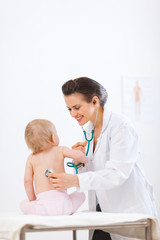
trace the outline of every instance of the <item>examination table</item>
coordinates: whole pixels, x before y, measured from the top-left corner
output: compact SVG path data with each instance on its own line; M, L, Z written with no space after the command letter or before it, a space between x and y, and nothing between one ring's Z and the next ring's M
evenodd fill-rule
M11 214L0 214L0 239L15 240L19 236L19 240L25 240L25 233L28 232L56 231L63 231L69 230L73 231L73 240L76 240L76 230L89 230L100 229L114 234L118 234L122 236L131 237L148 240L160 240L160 232L158 223L157 219L154 218L148 215L138 214L117 214L97 212L81 211L83 212L76 212L75 214L67 216L39 216L33 215Z

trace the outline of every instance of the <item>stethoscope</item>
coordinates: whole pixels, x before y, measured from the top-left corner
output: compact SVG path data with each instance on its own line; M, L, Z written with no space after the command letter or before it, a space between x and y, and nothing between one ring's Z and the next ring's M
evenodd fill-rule
M87 149L85 155L86 153L86 157L87 156L89 152L90 146L91 141L94 139L94 132L97 119L98 113L98 105L97 103L97 107L95 121L93 125L93 128L91 134L91 138L89 139L88 140L86 132L83 127L84 126L81 126L84 134L85 139L87 142ZM70 167L74 167L77 175L78 173L78 169L77 167L82 165L84 163L81 163L77 164L77 165L72 162L67 162L67 166ZM53 169L48 169L45 171L45 176L48 178L49 178L46 174L49 173L54 173Z
M91 134L91 138L89 139L88 140L86 132L83 127L84 126L81 126L84 134L85 140L87 141L87 145L86 156L87 156L89 152L90 146L91 141L94 139L94 132L97 119L98 111L98 105L97 103L97 107L95 121L93 125L93 128ZM67 166L70 167L74 167L77 175L78 173L78 168L76 168L84 163L81 163L77 164L77 165L72 162L67 162Z
M86 157L88 154L90 146L90 142L93 140L94 136L94 131L95 125L94 123L94 128L93 128L91 137L89 140L87 137L86 131L85 131L83 127L82 127L85 138L85 140L88 142L87 145ZM67 166L70 167L74 167L77 175L78 173L78 168L76 168L84 163L81 163L77 164L77 165L72 162L67 162ZM48 169L45 171L45 175L48 179L49 177L47 175L47 173L54 173L53 169ZM97 116L96 117L97 119Z

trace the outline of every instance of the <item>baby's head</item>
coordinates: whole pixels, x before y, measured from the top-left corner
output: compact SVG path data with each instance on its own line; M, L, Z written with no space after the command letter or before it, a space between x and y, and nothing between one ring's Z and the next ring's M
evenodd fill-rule
M36 119L28 123L25 130L25 140L28 147L32 150L33 154L38 153L44 150L46 150L53 146L57 146L59 143L59 139L57 134L56 129L53 123L47 120L43 119Z

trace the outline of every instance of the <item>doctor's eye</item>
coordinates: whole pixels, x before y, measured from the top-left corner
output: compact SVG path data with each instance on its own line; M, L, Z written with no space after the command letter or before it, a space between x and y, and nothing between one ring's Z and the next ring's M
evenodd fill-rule
M80 106L78 106L74 108L76 109L74 110L79 110L80 108Z
M68 111L72 111L72 109L75 110L79 110L81 106L73 106L73 108L71 108L67 107Z

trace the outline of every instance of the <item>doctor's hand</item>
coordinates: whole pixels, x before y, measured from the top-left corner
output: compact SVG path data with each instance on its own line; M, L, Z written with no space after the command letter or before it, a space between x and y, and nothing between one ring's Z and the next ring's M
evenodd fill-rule
M73 144L72 149L79 150L83 152L85 155L85 146L87 145L87 141L83 141L85 142L77 142L74 146Z
M52 185L55 188L53 189L60 190L65 190L72 187L79 187L79 181L77 175L70 174L64 173L47 173L47 176L49 176L49 180Z

